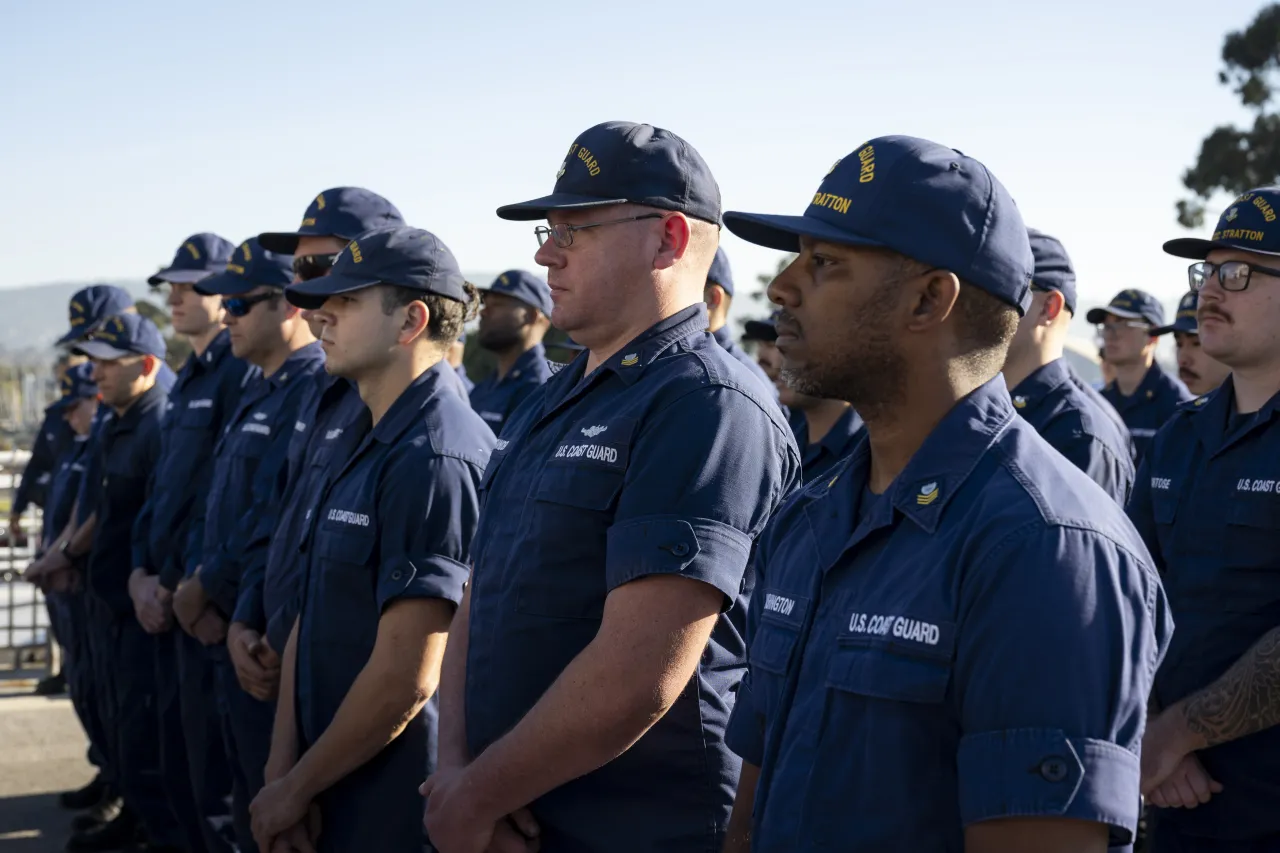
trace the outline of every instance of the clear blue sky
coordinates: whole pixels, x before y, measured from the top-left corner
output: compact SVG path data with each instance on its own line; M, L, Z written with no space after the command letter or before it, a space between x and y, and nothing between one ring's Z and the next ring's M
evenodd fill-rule
M424 2L420 0L199 2L7 2L0 32L0 287L73 280L142 278L166 262L186 234L211 229L236 242L260 230L294 227L318 190L341 184L365 185L391 198L411 222L441 235L469 271L533 268L532 224L498 221L494 207L548 192L570 141L585 127L610 118L642 121L673 129L701 151L719 180L726 208L800 213L830 164L870 137L902 132L942 141L984 161L1012 192L1029 224L1061 237L1075 261L1084 303L1103 301L1123 287L1149 288L1171 308L1186 287L1185 262L1163 256L1159 244L1182 233L1173 216L1182 174L1213 125L1248 118L1216 77L1223 33L1247 25L1262 3L1239 0L1079 0L1073 3L837 2ZM774 267L777 255L724 234L739 283Z

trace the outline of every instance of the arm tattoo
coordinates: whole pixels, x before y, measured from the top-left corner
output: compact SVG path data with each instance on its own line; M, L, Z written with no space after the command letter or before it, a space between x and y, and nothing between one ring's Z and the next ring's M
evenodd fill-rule
M1244 737L1280 723L1280 627L1268 632L1219 679L1188 698L1183 708L1187 727L1193 732L1204 737L1209 747Z

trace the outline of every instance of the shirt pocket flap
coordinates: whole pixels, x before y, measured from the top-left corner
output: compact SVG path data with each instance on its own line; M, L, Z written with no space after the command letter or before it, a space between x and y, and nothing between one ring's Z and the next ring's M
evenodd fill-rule
M776 675L786 675L799 635L799 629L763 621L759 625L751 644L748 655L751 666Z
M837 690L874 698L917 703L940 703L945 696L952 668L949 661L896 653L884 648L869 647L841 648L833 655L828 672L828 686Z
M1280 496L1274 493L1255 493L1247 495L1237 495L1228 516L1230 524L1270 530L1280 529Z
M314 547L314 551L317 557L331 561L364 565L368 564L376 543L376 537L371 526L366 529L359 528L355 525L339 524L326 522L319 528Z
M621 490L625 475L623 470L569 466L548 466L537 485L536 500L591 510L604 511L609 509Z

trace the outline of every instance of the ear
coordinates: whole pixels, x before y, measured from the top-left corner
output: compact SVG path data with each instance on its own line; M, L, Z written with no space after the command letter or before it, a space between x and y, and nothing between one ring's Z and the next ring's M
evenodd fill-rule
M1055 321L1065 308L1065 300L1061 292L1054 290L1050 290L1046 295L1043 305L1038 323L1042 325L1047 325Z
M902 281L898 286L905 291L904 296L911 310L906 329L915 332L927 332L940 326L952 316L961 285L957 276L947 270L935 269Z
M704 301L710 310L720 307L726 297L726 293L720 285L708 283L704 289Z
M430 312L424 301L416 300L405 306L404 316L398 336L398 342L402 344L408 344L427 333L430 317Z
M654 269L667 269L671 267L684 256L690 244L691 226L684 214L674 213L664 217L661 223L661 243L654 259Z
M158 370L159 362L155 356L147 354L143 356L142 367L142 372L144 376L151 376Z

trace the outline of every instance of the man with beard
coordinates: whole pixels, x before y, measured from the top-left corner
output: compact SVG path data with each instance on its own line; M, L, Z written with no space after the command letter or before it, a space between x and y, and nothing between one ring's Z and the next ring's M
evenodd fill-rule
M747 321L745 331L758 346L757 361L778 390L780 400L796 439L801 455L804 484L813 482L851 452L864 432L862 420L847 402L802 394L786 385L781 376L782 357L776 346L776 314L765 320Z
M1133 484L1134 474L1132 443L1126 426L1111 405L1083 381L1063 358L1064 345L1076 304L1075 274L1065 249L1057 239L1029 228L1029 239L1035 262L1030 305L1011 342L1003 373L1017 411L1056 449L1099 484L1121 506L1125 505Z
M231 848L214 827L228 812L225 801L231 790L231 779L221 735L221 722L210 696L214 694L214 662L199 641L182 630L173 630L172 600L190 556L191 519L202 512L212 473L212 452L246 385L257 377L257 370L233 355L220 298L198 292L199 282L228 268L246 263L243 248L233 257L234 245L215 234L194 234L180 244L171 263L147 279L152 288L164 288L174 331L186 337L193 347L171 392L153 488L143 515L147 522L135 528L133 576L129 587L139 621L149 633L165 635L156 647L160 690L157 710L162 763L171 804L188 837L187 846L193 851L223 851Z
M493 840L518 845L531 811L543 849L558 851L708 851L724 838L737 762L724 746L723 733L743 665L741 637L726 612L740 606L753 540L798 478L800 460L773 397L708 335L703 290L719 239L720 193L709 168L693 147L667 129L611 121L580 133L560 168L552 195L498 209L500 218L548 221L534 229L554 302L552 322L588 349L533 393L508 422L485 472L471 579L450 631L442 675L438 769L424 784L429 836L441 853L482 853Z
M707 306L709 322L708 330L719 345L765 384L776 397L778 392L758 364L745 352L737 346L728 323L730 307L734 296L733 276L727 255L722 247L718 247L709 273L704 291L704 301Z
M498 364L495 374L476 385L470 393L471 405L496 435L500 435L507 418L530 393L547 381L551 374L542 340L550 327L550 315L553 309L550 290L544 281L523 270L510 270L499 276L483 293L478 332L480 346L496 355Z
M750 619L750 669L739 690L728 741L745 759L726 851L795 851L829 846L869 853L910 850L1069 853L1097 853L1130 839L1138 820L1138 748L1151 680L1171 629L1158 580L1140 539L1118 506L1017 416L1000 373L1020 315L1029 304L1033 261L1024 224L1011 197L980 162L941 145L902 135L870 140L832 167L802 217L728 213L726 225L742 239L800 255L767 289L781 311L777 323L784 381L804 394L849 400L865 420L868 437L847 460L782 507L757 545Z
M1221 386L1231 371L1229 367L1210 357L1202 348L1199 337L1197 314L1199 294L1194 290L1187 293L1181 300L1173 323L1153 330L1157 336L1173 332L1177 352L1178 376L1192 394L1203 397Z
M1151 853L1202 851L1240 852L1280 850L1280 641L1276 604L1280 601L1280 498L1275 469L1280 453L1280 237L1274 211L1280 204L1280 186L1246 192L1224 211L1210 240L1183 237L1164 244L1165 253L1198 261L1190 266L1191 288L1198 293L1196 327L1202 351L1231 370L1219 389L1181 408L1158 433L1139 474L1129 512L1162 571L1177 629L1167 657L1158 672L1152 696L1152 714L1142 745L1143 791L1154 808Z
M1141 290L1129 289L1117 294L1107 306L1091 309L1086 316L1087 321L1097 326L1104 343L1107 364L1114 371L1115 379L1104 387L1101 394L1118 412L1130 430L1135 450L1135 465L1140 464L1157 430L1170 418L1177 407L1194 397L1181 382L1167 373L1154 359L1158 340L1154 329L1163 326L1164 309L1154 296Z

